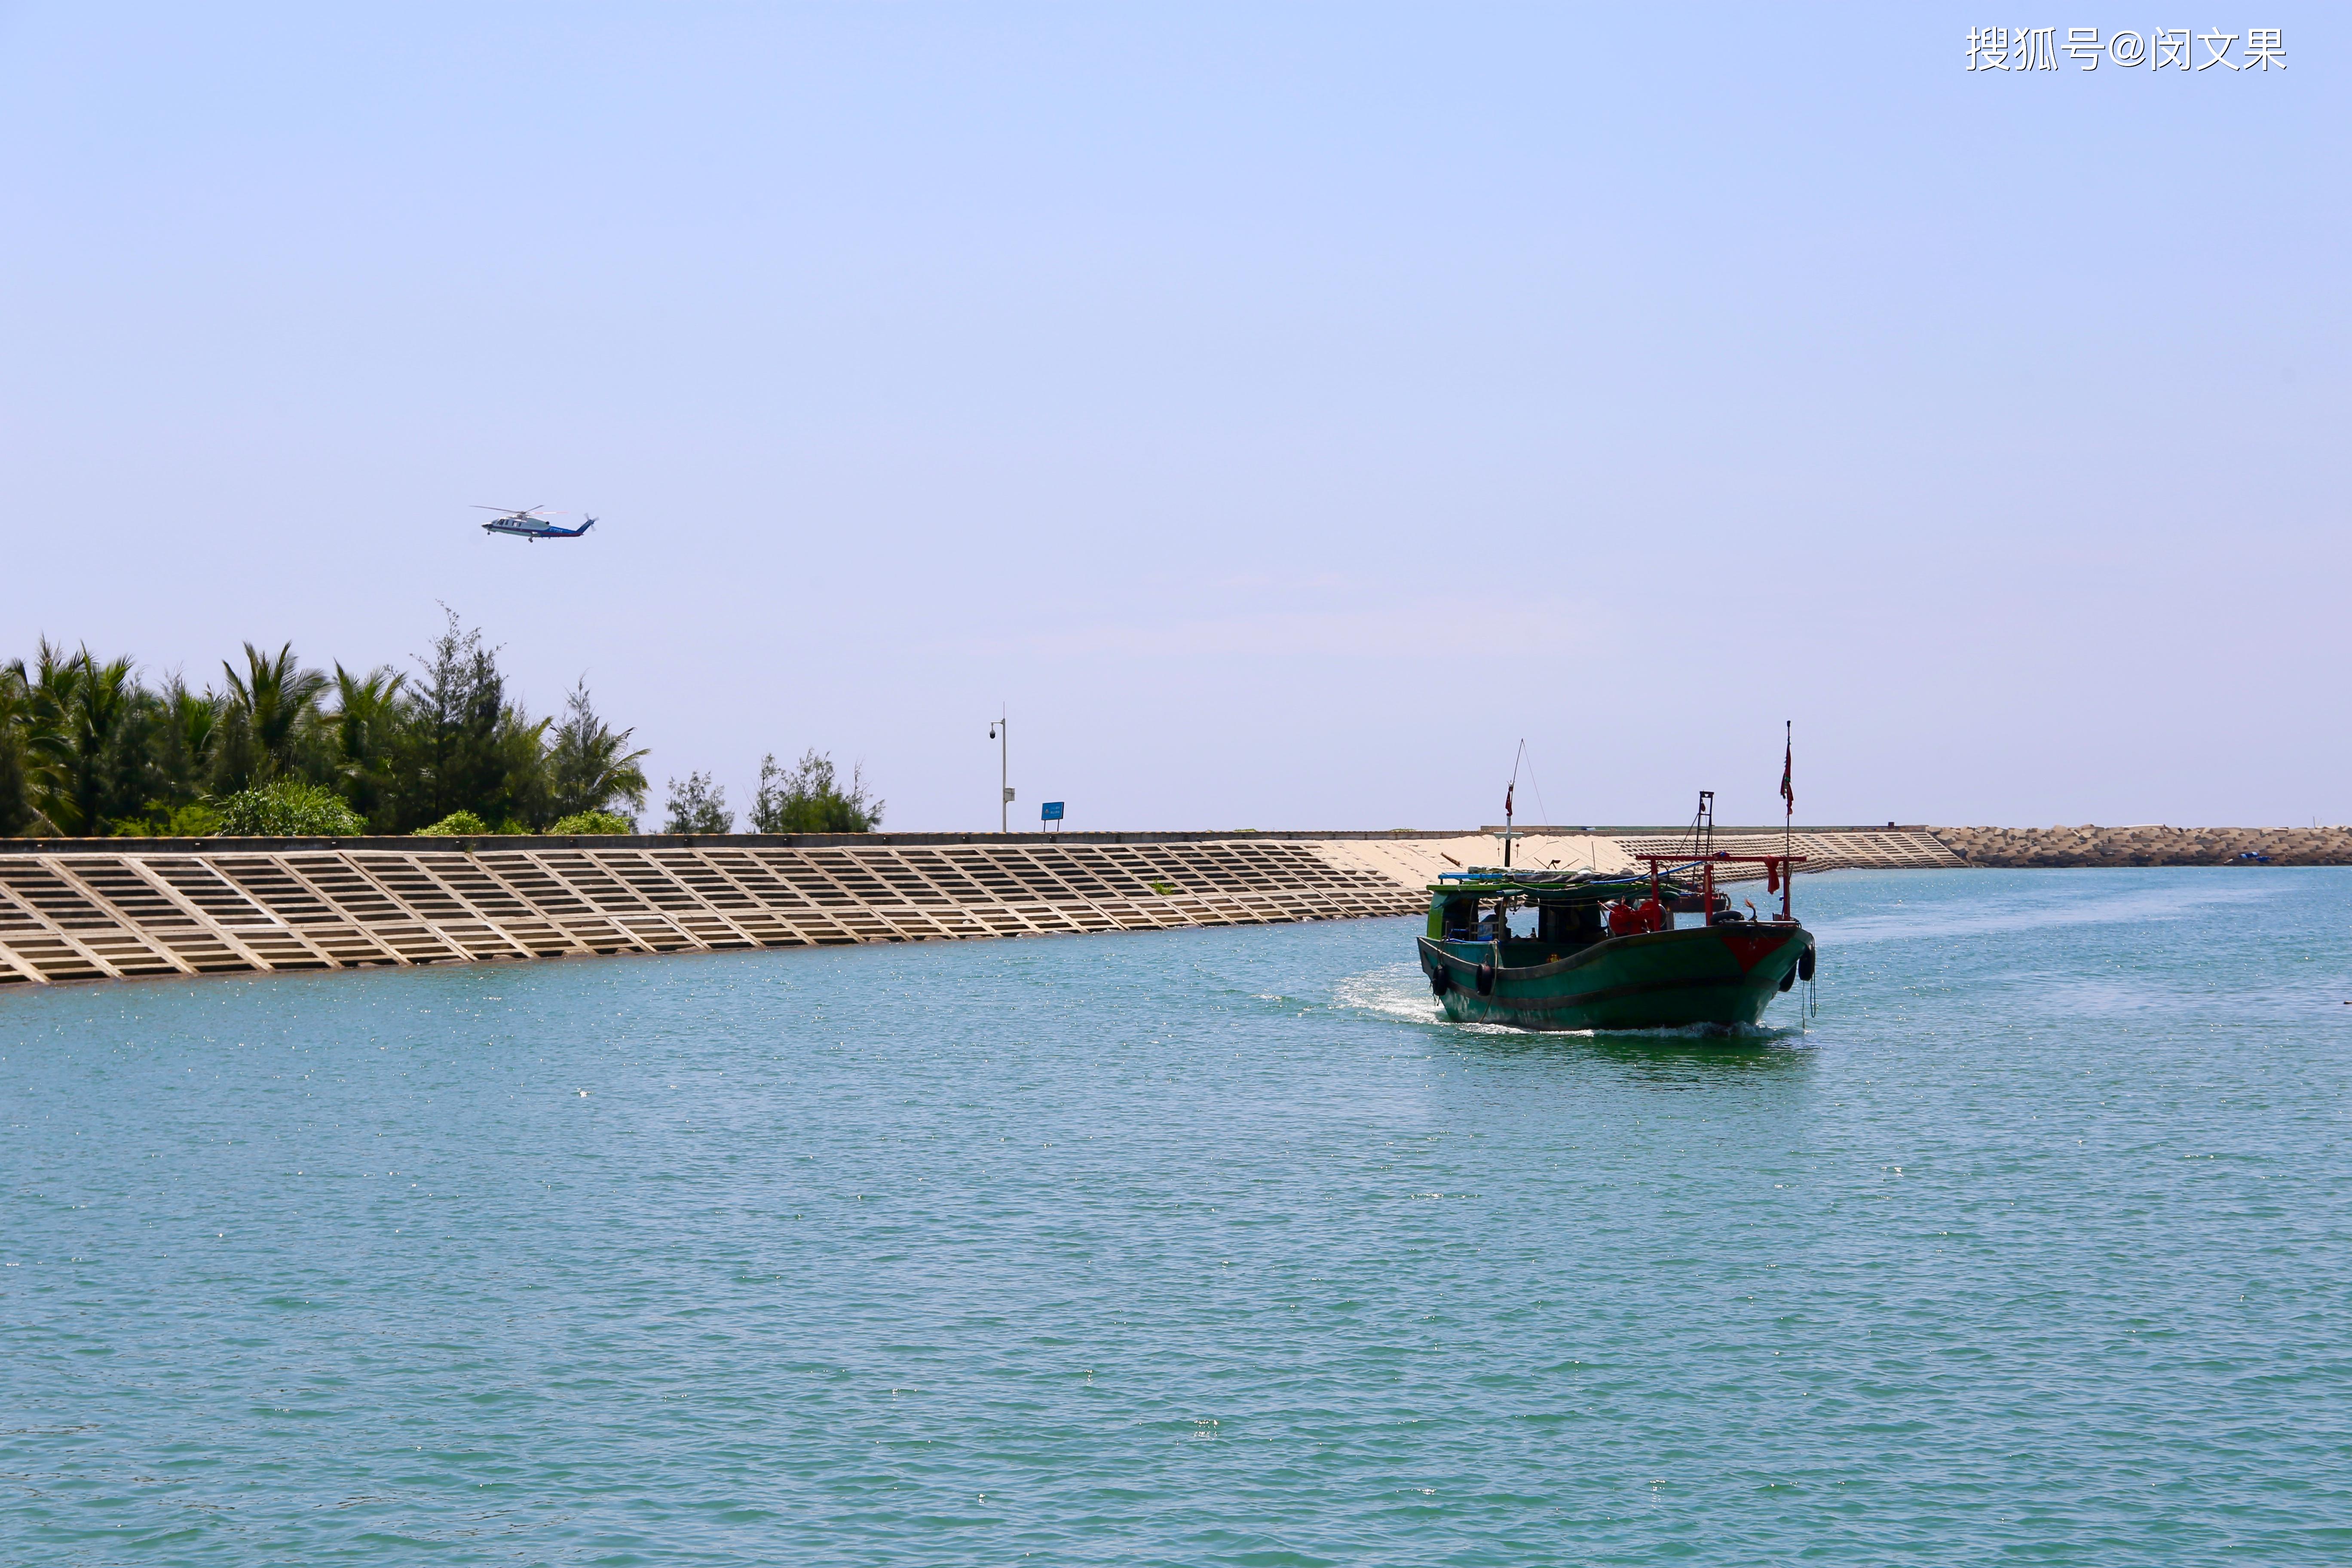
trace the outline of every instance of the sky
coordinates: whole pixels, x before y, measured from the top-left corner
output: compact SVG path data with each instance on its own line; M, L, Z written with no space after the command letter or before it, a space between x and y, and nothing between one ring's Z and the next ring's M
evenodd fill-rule
M1515 764L1522 823L1675 823L1711 787L1725 823L1777 821L1784 722L1793 722L1799 822L2267 824L2352 821L2346 696L2348 13L2266 1L2153 16L2100 5L2000 20L2054 24L2058 71L1969 71L1978 7L719 5L0 5L0 658L49 637L206 679L248 639L327 667L410 663L452 611L498 646L518 697L544 714L583 677L608 719L633 727L655 783L708 770L743 805L763 752L861 763L897 830L994 828L1001 759L988 722L1008 712L1016 828L1057 799L1080 828L1441 828L1496 822ZM2065 38L2178 23L2202 34L2281 28L2284 69L2081 69ZM598 515L578 542L487 538L479 503Z

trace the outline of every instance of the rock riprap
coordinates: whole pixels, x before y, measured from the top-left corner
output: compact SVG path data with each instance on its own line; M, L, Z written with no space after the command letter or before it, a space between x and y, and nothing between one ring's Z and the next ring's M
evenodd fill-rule
M1934 837L1972 866L1992 868L2017 868L2225 865L2248 853L2266 856L2277 866L2352 865L2352 829L2345 826L2239 828L2188 828L2159 825L2115 826L2085 826L2030 828L1934 826Z

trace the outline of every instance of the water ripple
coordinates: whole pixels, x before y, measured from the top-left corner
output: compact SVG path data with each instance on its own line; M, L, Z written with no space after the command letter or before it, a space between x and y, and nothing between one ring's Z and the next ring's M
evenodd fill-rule
M1840 874L1800 885L1823 943L1821 1016L1801 1029L1788 997L1753 1037L1556 1037L1444 1024L1412 958L1412 921L12 992L1 997L0 1557L47 1563L452 1563L1483 1564L1551 1562L2339 1561L2352 1546L2347 1456L2347 924L2352 873L2186 871Z

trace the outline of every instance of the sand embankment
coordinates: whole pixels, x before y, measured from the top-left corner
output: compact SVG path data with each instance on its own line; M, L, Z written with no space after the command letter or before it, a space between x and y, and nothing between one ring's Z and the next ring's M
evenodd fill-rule
M1990 868L2102 867L2222 865L2247 852L2268 856L2275 865L2352 865L2352 828L2333 826L2312 828L2187 828L2158 825L2112 826L2086 826L2042 828L1931 827L1932 836L1973 866Z
M1370 838L1320 841L1313 847L1328 861L1387 876L1408 887L1426 887L1446 873L1501 863L1498 840L1484 833L1447 838ZM1516 866L1621 873L1637 868L1620 839L1588 834L1564 835L1531 832L1518 841L1513 858Z

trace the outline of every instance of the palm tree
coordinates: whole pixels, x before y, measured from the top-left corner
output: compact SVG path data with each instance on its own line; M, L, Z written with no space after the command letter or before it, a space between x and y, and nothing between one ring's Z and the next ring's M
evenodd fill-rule
M551 719L531 720L520 704L509 704L501 712L493 744L503 763L502 781L503 810L500 829L509 823L537 831L558 816L552 804L554 795L547 736Z
M334 679L338 705L334 719L338 772L354 810L373 820L383 809L388 794L401 718L399 697L405 681L404 675L383 665L361 677L336 663Z
M26 746L27 690L26 673L22 659L16 659L0 666L0 835L14 836L31 826L34 814Z
M214 691L193 692L176 671L167 677L158 699L163 722L160 751L167 795L184 802L204 793L218 748L223 701Z
M644 806L649 784L639 763L650 753L646 750L624 751L634 730L612 731L594 714L583 677L567 699L567 715L556 730L548 755L555 817L609 809L614 802L625 801L635 811Z
M229 687L228 700L232 711L243 722L259 752L255 773L264 779L291 767L298 744L309 721L316 716L318 701L328 686L327 677L316 670L298 668L289 641L273 658L248 642L244 645L248 668L244 677L224 661Z
M104 833L107 816L137 807L137 758L124 756L122 742L131 736L144 694L132 679L134 664L128 657L100 664L85 647L70 657L43 637L37 647L35 677L24 677L27 762L35 805L54 830L68 837Z

